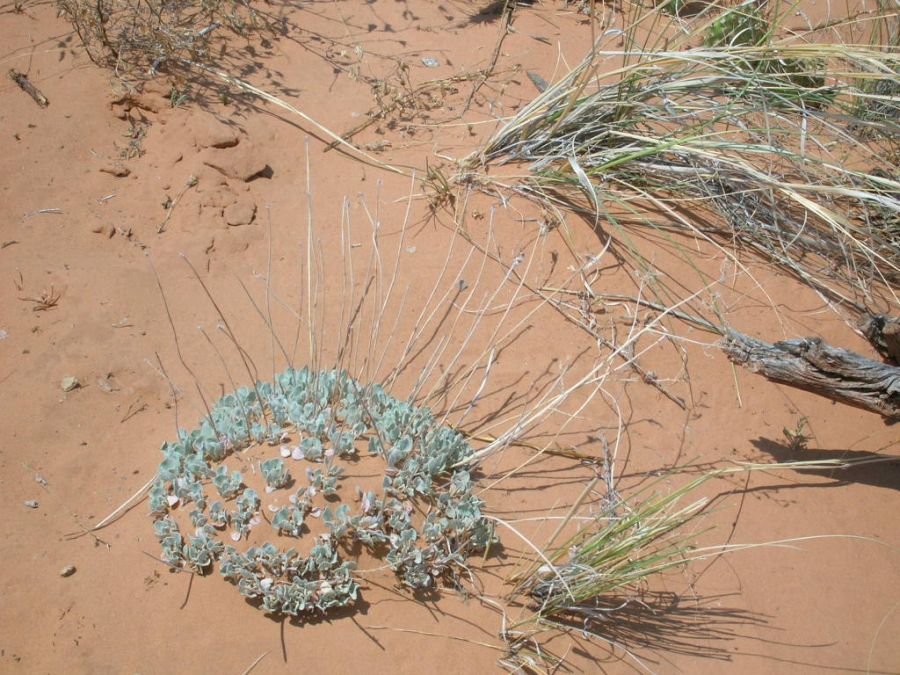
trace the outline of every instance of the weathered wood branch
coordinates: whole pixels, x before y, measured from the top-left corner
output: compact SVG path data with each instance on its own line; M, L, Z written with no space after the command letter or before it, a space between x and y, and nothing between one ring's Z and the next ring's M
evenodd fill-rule
M849 351L831 346L816 338L793 339L772 344L748 336L727 328L722 348L732 361L763 375L773 381L796 387L877 413L891 420L900 420L900 368L871 360Z
M895 363L900 364L900 318L886 315L867 315L860 327L864 335L883 356L893 359Z

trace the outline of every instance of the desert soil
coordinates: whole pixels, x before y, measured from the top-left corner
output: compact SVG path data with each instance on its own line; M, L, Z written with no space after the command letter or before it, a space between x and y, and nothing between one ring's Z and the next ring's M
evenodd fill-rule
M181 254L190 260L247 349L267 371L272 346L269 331L243 290L264 304L267 277L278 292L276 329L291 336L296 322L283 307L304 298L308 186L326 294L339 299L348 254L362 271L369 258L373 218L381 223L386 266L399 255L399 286L407 299L385 319L393 346L408 336L446 260L455 222L446 203L433 212L407 174L464 157L537 91L526 70L552 82L581 58L591 41L591 25L571 8L549 1L519 12L492 74L464 109L478 78L469 75L489 65L501 26L496 20L473 20L474 2L306 2L284 10L290 33L263 45L238 44L224 66L339 134L354 128L376 104L371 83L448 81L353 139L372 156L406 171L402 176L325 147L328 139L305 119L218 82L188 87L184 101L173 107L170 83L151 83L139 97L122 97L111 74L92 65L51 3L27 3L20 13L7 3L0 14L1 66L23 71L51 102L42 109L6 77L0 84L0 481L0 672L241 673L257 661L253 672L493 672L504 653L501 618L492 605L447 589L432 597L412 597L388 571L367 576L359 609L305 624L273 622L215 574L203 578L170 572L160 561L145 502L94 534L84 533L142 487L157 469L160 444L202 415L192 376L183 368L172 331L197 380L213 398L232 386L197 325L214 334L218 317ZM801 541L740 551L664 575L645 588L644 604L611 616L592 641L576 630L551 644L570 672L899 672L900 624L900 463L882 463L839 472L771 472L717 481L702 492L718 501L694 528L703 545ZM599 435L619 440L616 467L624 497L666 468L897 454L897 431L876 417L732 368L709 334L672 322L678 341L651 336L640 344L640 365L686 405L683 409L618 361L595 398L583 397L543 422L527 439L536 446L556 443L599 458ZM710 290L732 326L766 340L812 335L876 358L872 349L813 293L747 254L738 268L712 249L696 246L696 263L717 279ZM516 328L496 354L490 382L474 418L519 405L570 367L572 380L606 349L552 308L517 299L505 326ZM525 201L472 192L465 225L473 241L487 242L507 266L520 254L530 279L553 286L604 246L591 224L572 217L566 227L540 233L541 210ZM564 515L595 472L592 466L519 447L487 462L479 479L490 514L511 520ZM504 529L502 555L471 562L489 597L503 596L503 579L530 549ZM663 241L645 239L645 256L672 278L692 274ZM609 293L635 296L636 279L609 260L606 282ZM596 321L627 333L632 308L612 302ZM782 432L807 419L809 448L792 454ZM523 519L519 529L539 543L552 525ZM335 332L337 301L325 303L321 322ZM179 421L162 367L180 388ZM502 290L486 323L496 320L511 292ZM485 278L503 286L503 272L489 260ZM416 378L405 372L396 387L409 390ZM525 469L497 483L509 470L528 461ZM674 476L664 483L673 489L689 478ZM81 385L64 392L68 376ZM462 266L474 280L478 265Z

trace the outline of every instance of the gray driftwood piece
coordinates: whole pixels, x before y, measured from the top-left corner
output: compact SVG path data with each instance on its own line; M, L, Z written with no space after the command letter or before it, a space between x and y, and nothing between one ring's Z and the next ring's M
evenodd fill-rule
M732 361L763 375L773 381L800 388L877 413L891 420L900 419L900 368L871 360L849 351L831 346L816 338L805 338L782 341L771 344L748 336L730 329L726 329L723 349Z
M882 355L892 359L900 365L900 318L881 314L879 315L867 315L861 324L861 329L865 336Z

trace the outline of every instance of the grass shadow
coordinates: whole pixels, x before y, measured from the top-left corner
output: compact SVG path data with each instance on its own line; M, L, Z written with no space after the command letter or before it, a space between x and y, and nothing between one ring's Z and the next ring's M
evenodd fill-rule
M754 447L780 462L836 460L850 462L851 466L822 469L797 469L797 473L832 478L833 482L808 486L829 487L836 487L854 483L895 490L900 490L900 457L887 456L877 453L863 451L828 449L805 450L795 451L786 444L763 438L751 441Z

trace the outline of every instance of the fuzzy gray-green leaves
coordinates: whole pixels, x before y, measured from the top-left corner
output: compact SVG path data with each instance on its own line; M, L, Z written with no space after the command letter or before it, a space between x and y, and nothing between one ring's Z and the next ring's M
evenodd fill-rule
M462 435L438 424L430 410L391 397L378 385L361 385L342 371L288 370L276 376L274 383L259 382L222 397L194 431L180 431L178 441L162 445L163 459L149 495L155 530L167 562L205 574L217 560L222 574L246 597L259 599L261 608L270 613L298 616L350 605L358 599L359 587L353 577L354 562L342 560L339 545L360 544L373 550L388 546L387 561L406 586L416 589L433 588L442 577L455 575L470 553L487 548L493 539L493 531L481 514L482 502L473 495L470 471L458 466L474 453ZM254 444L280 445L295 433L301 438L294 449L282 445L281 456L259 463L269 493L290 486L292 481L285 459L310 462L305 472L308 483L289 496L290 506L272 505L271 529L280 537L302 537L306 516L321 516L328 534L317 537L307 557L269 543L242 552L219 541L219 531L230 526L232 541L244 540L255 526L262 526L260 494L244 485L242 473L230 470L222 461ZM316 505L318 500L339 498L345 475L339 459L355 461L362 442L387 465L380 492L356 488L358 504ZM192 503L189 519L196 532L186 542L170 512L176 505ZM206 484L212 484L224 502L233 501L233 510L217 500L207 508ZM427 516L419 526L413 520L413 502L420 499Z

